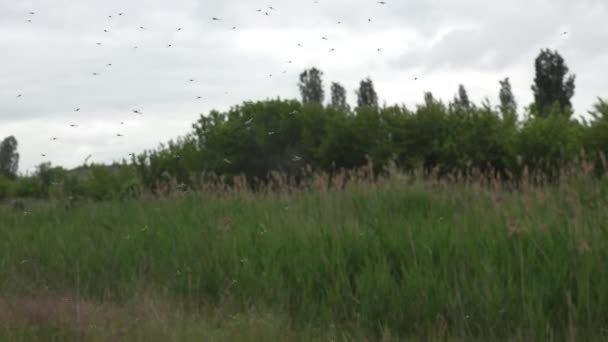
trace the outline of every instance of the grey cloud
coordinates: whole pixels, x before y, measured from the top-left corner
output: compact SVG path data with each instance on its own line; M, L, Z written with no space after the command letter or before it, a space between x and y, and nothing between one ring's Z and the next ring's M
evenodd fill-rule
M561 29L572 23L572 8L579 6L573 2L569 3L564 2L550 5L544 1L530 1L524 6L509 1L509 5L497 5L493 2L480 1L465 2L446 4L445 17L441 20L448 25L457 25L455 18L459 18L464 28L457 27L429 48L407 53L393 61L393 66L400 67L415 64L423 64L429 69L445 67L460 68L504 69L523 61L522 56L527 58L530 53L537 53L541 48L548 47L560 38ZM455 15L451 20L449 15ZM489 59L483 58L490 55Z
M25 0L0 2L0 47L2 62L0 69L0 137L17 133L22 147L22 169L30 168L40 161L38 150L49 149L47 136L62 135L65 139L52 151L46 151L53 162L70 167L79 164L90 151L101 161L109 161L146 148L154 148L160 142L185 133L199 114L213 108L224 109L245 100L298 97L297 76L305 67L318 66L324 71L327 91L331 81L341 82L349 91L349 101L354 102L353 90L364 76L370 75L379 89L391 94L422 94L425 89L441 94L454 94L457 75L474 93L474 98L495 97L498 78L512 75L517 96L529 96L533 59L541 47L557 47L578 77L575 104L583 112L608 86L596 71L606 66L608 27L602 24L608 14L608 6L604 0L516 0L508 2L473 0L425 0L415 1L387 0L385 7L372 0L340 0L255 2L236 0L211 1L191 0L104 1L94 0ZM129 121L124 140L115 139L116 122ZM85 135L65 128L70 121L77 121L88 130ZM411 82L410 73L420 73L424 76L418 83ZM135 118L131 109L142 109L144 116ZM391 95L389 103L409 100ZM558 35L563 28L571 33L566 39ZM321 42L320 35L327 35L331 40ZM269 12L268 16L255 11L259 8ZM331 46L337 50L330 56L327 52ZM382 43L382 54L375 50Z

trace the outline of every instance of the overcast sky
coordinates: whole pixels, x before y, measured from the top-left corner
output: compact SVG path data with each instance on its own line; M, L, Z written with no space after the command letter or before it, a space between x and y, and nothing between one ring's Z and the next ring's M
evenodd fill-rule
M604 0L522 0L500 1L476 0L387 0L385 6L374 0L277 0L273 1L199 0L0 0L0 139L13 134L19 141L20 172L34 171L34 166L46 161L69 168L79 165L91 154L90 162L110 162L147 149L156 148L159 143L189 133L192 124L201 114L213 109L225 109L244 101L271 98L299 98L297 86L299 72L314 65L323 71L326 93L331 81L338 81L348 89L348 102L356 104L355 89L362 78L371 77L382 102L404 104L411 107L422 101L425 90L445 100L452 98L459 83L463 83L476 103L487 97L496 105L500 79L510 76L520 108L532 102L533 61L542 48L558 49L576 77L576 92L573 102L577 114L585 113L599 96L608 97L608 24L608 2Z

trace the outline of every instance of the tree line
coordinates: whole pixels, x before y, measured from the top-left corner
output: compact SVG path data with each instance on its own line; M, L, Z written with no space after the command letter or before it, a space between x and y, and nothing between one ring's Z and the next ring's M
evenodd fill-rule
M345 87L332 81L327 104L322 70L312 68L300 74L298 85L302 100L272 99L254 102L245 102L226 111L213 110L207 115L203 115L193 124L191 133L112 165L91 165L69 171L46 164L40 165L33 176L17 177L17 143L13 136L8 138L0 145L0 196L47 197L54 193L86 196L99 199L130 194L135 189L159 190L163 185L171 182L183 188L194 188L199 183L218 175L224 176L228 182L235 176L244 175L252 187L268 180L272 172L278 172L297 182L311 172L323 172L330 175L364 166L371 160L376 173L380 174L390 165L404 172L419 170L439 176L476 172L510 180L517 179L524 172L535 172L552 179L558 178L561 171L583 155L593 162L598 175L605 171L608 151L608 102L599 98L589 113L591 119L575 120L571 100L575 92L575 78L558 52L546 49L541 51L534 63L535 77L531 89L534 95L534 102L520 110L513 94L509 78L498 81L499 104L494 106L487 99L478 104L471 101L463 84L458 87L452 100L445 102L426 92L422 103L411 109L403 105L380 106L373 81L369 78L361 80L356 95L356 106L352 109L347 101Z

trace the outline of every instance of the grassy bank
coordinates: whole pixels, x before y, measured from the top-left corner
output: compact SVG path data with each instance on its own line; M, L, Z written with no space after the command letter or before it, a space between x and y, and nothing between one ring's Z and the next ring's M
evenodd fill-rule
M517 192L470 184L431 184L394 177L379 184L354 183L342 190L316 191L261 196L248 193L216 195L182 194L160 199L144 199L81 205L68 209L50 204L22 211L0 208L0 334L6 339L27 340L55 335L105 340L120 332L126 339L221 340L275 340L478 339L546 339L567 337L584 340L608 338L608 271L608 181L583 178L544 188L526 188ZM137 322L129 326L127 317Z

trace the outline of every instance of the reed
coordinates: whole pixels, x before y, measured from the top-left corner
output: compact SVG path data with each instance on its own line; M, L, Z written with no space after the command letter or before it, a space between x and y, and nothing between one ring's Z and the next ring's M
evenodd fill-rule
M76 204L66 210L60 203L28 206L28 215L9 207L0 208L0 336L13 340L45 339L77 333L89 339L112 339L98 328L104 324L135 339L196 340L203 338L221 340L253 339L306 340L442 340L449 339L532 340L561 339L600 340L608 338L608 272L608 179L594 175L587 166L564 171L557 181L525 173L520 182L511 183L474 172L439 178L419 172L404 174L393 169L376 175L370 165L361 170L311 175L309 182L297 182L277 173L265 184L253 190L243 178L232 180L231 187L220 177L206 175L195 189L185 190L173 183L160 195L143 192L136 199ZM157 316L137 311L153 298L163 298ZM82 302L85 326L75 327L71 308ZM43 314L30 308L33 304L57 308L57 314ZM63 306L47 305L49 298L73 298ZM123 327L124 317L139 318L138 325ZM86 314L97 305L103 308L99 314Z

